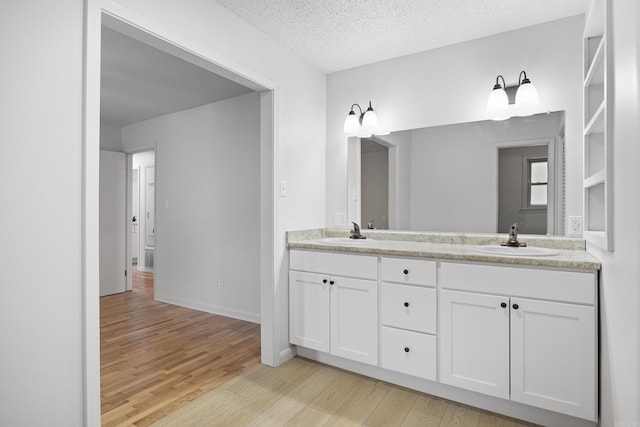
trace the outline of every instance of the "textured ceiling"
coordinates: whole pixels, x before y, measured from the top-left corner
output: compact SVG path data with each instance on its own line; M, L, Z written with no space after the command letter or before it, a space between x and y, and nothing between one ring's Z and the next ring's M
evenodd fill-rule
M204 69L105 27L102 30L101 122L108 125L121 127L163 115L176 112L241 95L252 90Z
M215 0L221 5L264 32L321 70L331 72L350 68L517 29L584 13L591 0Z

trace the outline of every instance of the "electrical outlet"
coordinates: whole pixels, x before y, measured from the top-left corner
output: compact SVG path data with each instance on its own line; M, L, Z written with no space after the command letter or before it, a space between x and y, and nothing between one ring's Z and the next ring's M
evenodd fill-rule
M581 235L583 230L582 225L582 216L569 216L568 230L568 234L571 235Z
M221 278L220 277L218 284L218 288L221 290L225 289L224 288L224 280Z

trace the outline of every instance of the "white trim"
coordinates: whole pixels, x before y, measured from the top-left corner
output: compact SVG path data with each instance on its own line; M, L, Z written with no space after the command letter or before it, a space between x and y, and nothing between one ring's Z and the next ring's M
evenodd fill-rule
M103 21L110 26L117 26L119 31L145 38L145 42L159 44L161 49L197 64L242 84L260 90L272 91L271 113L272 123L261 123L261 166L270 166L261 178L268 174L272 185L261 186L261 227L268 227L261 231L261 249L269 248L261 252L261 334L262 362L271 365L282 363L279 336L274 320L281 307L275 307L276 275L276 248L278 226L278 201L275 197L275 173L278 169L278 117L279 103L278 90L274 82L130 10L109 0L85 0L84 30L83 156L82 167L83 182L82 195L82 281L83 299L82 303L83 323L83 425L89 427L100 426L100 354L99 331L99 234L98 226L99 190L99 160L101 28ZM270 201L269 206L262 206L266 201Z
M88 0L86 3L84 21L84 50L83 137L82 170L82 288L83 298L82 302L83 324L83 425L89 427L100 427L100 383L99 274L99 177L100 103L100 72L101 50L100 11L96 1Z
M212 304L208 304L193 300L180 298L159 294L155 294L154 299L161 302L168 303L184 307L209 313L241 320L250 322L260 324L260 313L253 313L240 310L235 310L219 306Z

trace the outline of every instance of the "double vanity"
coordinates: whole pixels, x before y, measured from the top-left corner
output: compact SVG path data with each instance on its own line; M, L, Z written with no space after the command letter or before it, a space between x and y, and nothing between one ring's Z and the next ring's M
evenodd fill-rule
M288 232L289 262L289 337L301 356L438 396L544 425L593 425L598 420L598 272L601 264L588 254L581 239L542 237L520 237L529 245L525 248L506 248L499 246L506 236L366 230L368 239L350 240L347 232L337 229Z

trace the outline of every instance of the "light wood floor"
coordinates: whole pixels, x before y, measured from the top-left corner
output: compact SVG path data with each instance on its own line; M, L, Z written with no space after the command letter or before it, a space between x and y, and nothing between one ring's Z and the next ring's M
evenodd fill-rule
M230 426L391 426L419 426L502 427L533 426L529 424L427 395L299 358L294 358L276 369L261 365L231 380L156 423L153 427Z
M153 273L134 272L132 291L104 297L100 299L101 317L100 339L101 345L101 384L102 426L138 425L145 426L171 413L243 372L260 364L260 325L153 301Z

